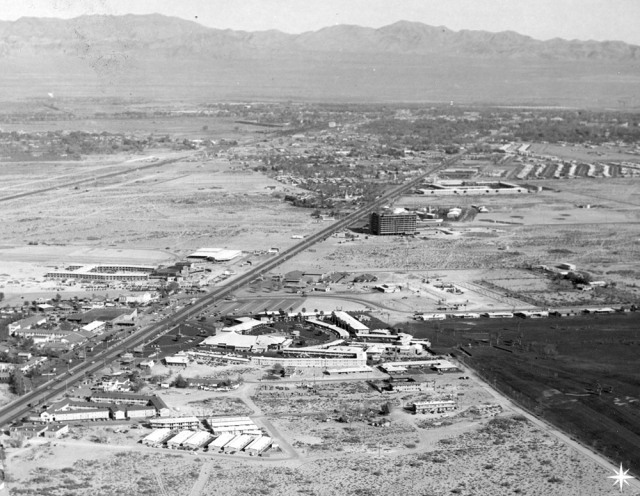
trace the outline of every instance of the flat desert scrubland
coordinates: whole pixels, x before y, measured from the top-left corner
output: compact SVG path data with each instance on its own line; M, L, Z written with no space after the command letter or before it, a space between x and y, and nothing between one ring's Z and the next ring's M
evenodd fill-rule
M293 244L292 234L306 235L318 229L308 210L294 208L277 197L286 191L282 185L248 169L243 169L226 159L204 159L177 162L143 170L136 168L145 161L128 156L79 163L13 164L4 166L0 174L0 197L42 189L78 179L96 177L103 172L128 170L128 174L92 181L78 186L65 187L2 203L3 235L0 246L0 284L8 299L13 295L54 296L55 287L41 283L45 272L68 263L128 263L149 265L167 263L184 257L199 247L223 247L251 253L274 246L282 249Z
M372 438L372 449L357 453L340 451L285 461L258 459L235 460L230 457L200 455L76 442L59 442L26 449L11 455L7 464L23 466L20 470L8 469L10 495L48 495L63 494L71 496L99 495L106 496L164 494L168 496L197 495L359 495L444 495L453 494L476 495L538 495L581 496L585 494L616 494L606 471L518 417L492 419L475 430L440 440L428 449L417 449L409 442L402 455L378 451Z
M5 467L9 495L121 496L130 495L202 496L207 495L327 495L346 496L413 495L539 495L582 496L586 494L617 494L606 470L513 411L507 401L497 397L475 378L460 380L457 374L427 374L426 390L420 393L398 393L380 394L361 381L313 381L315 392L301 386L303 380L251 383L224 395L207 391L173 390L163 396L171 408L193 414L202 408L211 408L216 415L229 415L235 405L242 409L234 414L246 414L251 406L253 418L283 445L283 451L267 451L263 457L250 457L245 454L226 455L146 447L136 442L151 430L101 424L71 425L71 434L60 440L38 440L21 447L7 449ZM413 415L401 408L407 403L433 394L457 396L459 409L449 414ZM356 412L375 409L387 400L392 406L388 427L370 425ZM492 405L499 414L492 417L479 411L481 405ZM336 420L341 411L350 418L345 422ZM309 376L303 383L312 384Z
M7 202L3 206L5 223L3 244L20 246L30 242L67 245L114 246L122 248L168 248L170 252L181 253L202 246L223 246L250 251L289 241L291 233L307 234L318 227L312 223L309 211L293 208L273 196L269 186L283 190L282 185L251 171L234 168L226 161L208 161L202 162L179 162L155 169L137 171L132 164L130 174L101 180L72 188L62 188L32 197Z
M317 246L317 251L307 256L303 255L288 263L287 268L294 266L328 270L359 271L365 272L369 269L424 270L521 268L533 265L557 263L567 261L574 263L583 270L604 271L612 267L636 262L634 257L639 254L637 225L626 225L589 224L581 226L536 226L500 227L499 231L482 234L472 232L449 236L436 231L412 238L386 237L371 237L341 244L335 237ZM456 231L467 227L461 224L450 227Z

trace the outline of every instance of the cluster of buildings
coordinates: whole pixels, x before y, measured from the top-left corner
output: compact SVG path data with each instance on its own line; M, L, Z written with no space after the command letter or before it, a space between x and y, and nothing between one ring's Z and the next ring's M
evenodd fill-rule
M211 248L203 248L188 256L186 261L180 261L168 266L132 265L115 264L111 265L101 264L70 264L61 269L51 270L44 275L46 279L59 281L60 284L93 283L92 288L103 288L112 286L118 289L126 288L135 291L158 291L165 287L168 281L177 283L181 289L197 288L208 285L224 276L224 270L214 270L214 263L229 261L241 255L242 251ZM137 302L134 298L131 302Z
M433 359L420 360L398 361L385 363L380 365L380 369L392 376L395 374L405 373L410 369L422 369L427 368L439 372L455 372L459 371L456 365L443 358L431 358Z
M110 420L123 420L149 418L158 416L163 417L170 415L170 410L159 396L151 396L126 393L102 391L93 393L86 402L66 398L54 403L38 414L30 416L29 420L33 422L49 423L55 422Z
M501 181L482 181L448 180L441 180L441 181L425 183L415 190L415 194L424 195L444 196L457 195L499 195L524 194L538 191L536 189L532 189L512 183Z
M303 316L305 323L334 336L334 340L320 345L299 347L292 346L293 340L287 336L274 334L251 335L241 334L230 328L224 329L218 335L207 338L200 345L204 347L224 348L236 352L275 352L278 356L251 356L248 360L255 365L272 366L278 363L286 367L319 367L327 369L347 368L357 370L366 367L368 360L402 356L411 357L429 354L430 342L414 339L411 335L403 333L392 333L385 329L371 329L359 319L343 311L336 311L323 320L314 313ZM253 319L244 323L256 325L243 331L249 332L259 325L264 325L264 321Z
M342 368L362 369L371 360L405 357L430 356L430 343L424 340L414 339L411 335L403 333L394 333L385 329L371 329L362 321L370 318L364 314L357 318L344 311L336 311L321 318L316 312L297 313L294 317L320 331L332 335L335 339L323 344L311 346L294 346L296 331L291 334L278 332L267 327L273 323L273 316L265 315L261 318L241 317L236 319L236 324L222 328L216 335L207 337L199 344L198 349L181 352L163 359L166 365L184 367L194 361L201 364L209 364L222 362L255 364L265 366L280 364L286 367L317 367L336 370ZM238 356L239 352L251 356Z
M248 417L238 417L210 418L205 421L209 430L204 430L203 424L197 417L183 417L179 418L151 419L150 424L154 430L140 441L147 446L196 451L200 450L221 452L231 454L242 451L252 456L260 455L274 445L271 437L264 435L263 431Z
M635 306L614 308L603 306L605 307L565 308L542 310L523 310L511 312L512 311L496 311L479 313L475 312L446 313L435 313L415 314L413 319L426 321L452 319L478 319L482 318L499 319L521 318L526 319L532 319L552 317L566 317L587 314L602 315L628 311L634 311Z
M0 382L9 382L11 378L13 371L17 370L25 374L39 367L47 361L47 357L41 356L34 356L29 352L20 352L16 354L17 363L0 362Z
M58 439L69 433L69 425L64 423L50 424L40 424L27 423L9 427L9 434L12 439L28 440L29 439L41 437Z
M143 281L148 279L150 274L156 270L156 266L140 265L126 265L114 264L110 265L102 264L98 265L94 264L89 265L79 264L69 264L64 269L51 271L46 273L45 277L51 279L72 279L98 281Z
M108 307L98 308L79 313L72 313L73 309L62 309L51 306L51 309L47 308L38 313L13 322L8 325L9 336L33 340L34 345L46 350L68 351L90 340L113 330L130 329L136 326L138 314L137 309L128 307Z

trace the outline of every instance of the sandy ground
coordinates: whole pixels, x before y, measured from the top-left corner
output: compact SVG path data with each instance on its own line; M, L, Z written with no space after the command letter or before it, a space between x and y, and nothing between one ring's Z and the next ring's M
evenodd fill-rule
M54 253L54 247L45 248L51 251L40 256L34 252L35 259L48 262L47 255L53 260L74 255L74 251L108 246L118 250L140 249L149 250L158 249L178 255L201 246L218 246L252 251L276 244L279 248L292 243L291 234L307 234L317 228L308 211L291 207L274 196L274 192L284 193L285 188L280 184L248 169L244 169L226 159L208 159L204 161L183 161L155 169L137 170L129 164L123 165L131 171L126 175L103 180L74 189L62 189L40 194L38 197L5 202L3 212L7 227L3 241L4 246L21 249L27 241L64 246L64 253ZM12 185L12 190L30 190L45 171L34 166L26 171L22 167L19 172L3 169L3 184ZM89 170L97 168L94 163L73 165ZM136 257L141 264L146 257ZM122 259L128 254L121 252Z
M191 366L182 374L233 378L241 374L247 383L232 394L191 391L160 391L176 414L252 413L283 442L283 454L258 459L241 456L178 453L146 448L136 443L145 431L117 433L105 426L73 427L69 439L8 451L7 475L12 494L122 495L249 494L383 495L388 494L553 495L618 494L608 478L612 471L550 434L549 428L522 417L505 402L501 421L459 414L468 406L498 400L474 381L458 383L455 376L436 377L436 393L456 395L462 408L452 416L425 420L401 411L412 395L382 397L358 386L317 378L323 392L312 397L296 394L295 381L317 382L311 374L281 383L291 389L260 391L257 381L266 371L240 366L216 368ZM177 260L198 247L215 246L249 251L293 245L292 234L307 235L323 226L312 221L309 210L293 208L275 196L291 189L224 158L181 162L166 168L139 171L129 156L89 163L55 165L55 174L45 167L25 169L22 164L3 168L1 186L12 193L44 186L51 175L62 177L61 189L3 204L4 235L0 249L0 291L17 296L47 294L38 279L46 267L67 262L127 260L146 264ZM381 281L404 285L400 293L374 296L366 287L343 288L345 295L309 297L300 307L355 310L375 306L391 324L414 312L435 309L443 298L449 303L468 302L466 310L515 305L473 284L488 277L515 290L528 284L544 292L544 280L519 270L529 264L570 262L594 273L635 284L638 272L638 187L633 180L584 180L539 182L556 190L528 196L439 199L435 206L480 203L490 209L470 223L453 226L454 236L428 229L415 239L362 237L352 243L333 237L277 268L279 273L294 269L377 273ZM320 422L315 416L335 417L337 407L377 407L388 398L394 402L390 428L375 427L358 420L350 423ZM89 177L104 168L129 167L129 174L72 188L62 186L64 178ZM422 280L440 278L462 286L463 295L448 295ZM426 206L426 200L405 196L398 205ZM170 378L179 372L158 366L152 373ZM594 209L576 207L589 203Z
M50 297L59 288L53 283L42 284L41 277L48 269L69 262L101 262L166 263L181 258L200 246L238 248L248 253L273 246L284 248L294 243L290 235L306 235L322 227L310 217L310 210L291 207L275 196L292 189L225 158L181 162L153 170L131 170L127 175L90 184L83 188L42 193L37 203L18 200L4 204L6 235L0 247L0 285L12 304L21 298ZM511 283L500 296L470 284L459 297L438 294L403 272L423 271L427 279L435 271L457 269L460 282L477 283L474 271L482 268L495 270L568 261L600 278L618 282L623 290L640 298L640 289L634 287L640 270L637 266L639 251L637 227L639 202L636 180L602 180L540 181L541 185L554 189L519 197L420 198L412 195L402 198L397 205L417 207L487 205L490 213L477 215L473 222L452 223L453 236L436 229L424 229L417 238L379 238L362 234L355 242L332 237L276 269L278 273L292 270L370 272L372 268L388 272L383 281L406 285L410 292L379 300L399 320L411 312L434 312L443 303L466 305L466 310L526 308L529 303L503 297L508 290L518 291ZM3 172L6 183L20 189L34 188L46 179L44 170L13 166ZM131 156L93 162L55 165L62 177L71 177L78 167L86 175L103 167L131 167ZM368 295L343 301L343 309L358 310L370 304ZM333 311L339 304L318 298L311 306ZM563 295L547 304L570 303L577 295ZM362 293L357 289L342 292L341 296ZM575 301L592 302L588 294ZM590 203L592 209L578 208ZM35 247L26 242L39 242Z
M148 170L137 170L130 156L109 157L108 169L129 170L128 174L72 188L64 188L3 203L3 238L0 242L0 288L7 296L7 303L15 304L21 295L31 299L41 296L50 297L61 288L55 283L43 282L44 273L68 263L102 263L165 264L183 258L199 247L218 247L242 250L250 256L254 251L277 247L282 249L295 243L292 234L305 235L317 230L319 225L310 216L310 210L293 208L277 196L296 188L287 187L226 159L186 161ZM50 186L50 169L31 164L29 168L14 164L3 168L0 181L12 194ZM52 164L60 183L104 172L105 161L92 160L80 163Z
M459 410L447 415L411 415L396 404L389 417L390 427L375 427L355 418L351 422L339 423L334 420L336 403L329 400L334 395L355 406L371 403L412 401L411 393L390 398L373 391L361 381L343 380L322 382L316 385L319 400L304 400L305 411L296 412L291 406L300 403L300 379L273 383L282 387L275 398L266 398L272 390L259 383L245 384L240 390L222 395L204 391L164 391L163 396L171 408L195 407L190 413L197 413L197 403L239 405L236 414L250 413L257 422L266 426L288 446L284 453L273 452L262 458L177 451L144 447L136 443L149 429L133 429L129 426L97 424L72 426L72 433L63 440L35 441L23 448L10 448L7 453L6 470L9 494L119 495L124 494L206 495L275 494L353 495L438 494L499 495L516 494L576 496L587 494L618 494L608 477L612 473L511 409L507 400L501 400L474 379L462 382L456 374L435 375L425 394L454 394L459 400ZM501 403L505 408L498 416L476 415L470 407ZM268 413L270 405L290 406L285 414ZM330 421L320 422L318 416L326 416Z
M67 191L63 189L40 194L37 203L29 202L26 210L24 199L7 202L3 208L6 219L10 224L3 242L20 248L26 241L63 245L98 246L112 246L118 249L166 249L177 256L201 246L217 246L252 251L274 243L291 244L290 234L307 234L317 228L307 211L291 207L272 195L276 191L283 193L285 189L282 185L248 169L242 169L226 160L218 159L196 162L185 161L149 170L132 169L129 174L108 179Z

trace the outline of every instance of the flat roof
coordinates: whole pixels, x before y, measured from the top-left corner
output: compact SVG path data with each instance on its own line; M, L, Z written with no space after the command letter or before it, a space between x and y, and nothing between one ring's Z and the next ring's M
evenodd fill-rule
M224 327L220 332L239 332L241 333L245 331L249 331L259 326L264 325L268 322L250 318L242 321L234 325L228 327Z
M95 320L85 325L82 329L90 332L99 328L105 325L105 322L97 320Z
M357 319L353 317L346 312L341 311L334 312L335 317L351 327L356 331L368 331L369 327L365 325Z
M195 252L187 256L187 258L211 258L217 261L227 261L242 255L242 251L238 250L234 250L218 248L200 248Z
M163 418L151 419L150 424L162 424L173 423L178 424L186 422L194 423L196 422L200 422L198 418L194 416L187 417L183 417Z
M457 366L447 360L441 360L439 361L433 365L433 368L440 369L457 368Z
M437 399L435 400L431 400L419 401L413 402L414 406L427 406L437 404L447 403L448 404L453 404L457 403L453 400L447 399Z
M337 333L340 337L345 339L350 337L349 333L345 330L339 327L327 322L318 319L312 318L307 318L306 321L312 324L329 329L330 330Z
M289 339L283 336L265 335L256 336L239 334L233 330L228 330L230 331L220 333L220 334L206 338L200 345L217 346L221 345L247 348L251 348L255 347L262 348L283 343ZM246 324L238 324L242 325Z
M155 412L155 406L151 405L127 405L126 411L145 411L154 410Z
M366 373L373 372L372 368L368 366L363 366L359 367L341 368L335 368L327 369L328 374L337 373Z
M382 364L383 368L388 372L406 372L407 368L403 366L394 365L390 364Z
M177 363L186 364L190 362L190 358L187 356L183 356L179 355L181 356L168 356L164 358L165 362L167 363L172 362Z
M423 366L432 366L438 363L446 361L442 359L430 359L426 360L417 361L419 360L411 361L399 361L383 363L382 366L386 368L387 366L394 367L400 367Z

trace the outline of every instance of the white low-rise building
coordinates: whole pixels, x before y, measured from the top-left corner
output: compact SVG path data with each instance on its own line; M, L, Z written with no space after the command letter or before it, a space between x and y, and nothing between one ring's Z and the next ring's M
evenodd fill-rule
M271 335L261 335L257 336L240 334L234 331L224 332L217 335L208 337L199 345L221 348L232 349L236 351L242 351L263 352L269 350L276 350L280 349L292 341L285 336Z
M184 430L179 432L174 436L169 439L166 443L168 448L176 449L180 448L184 442L190 438L193 434L193 431L189 430Z
M205 447L212 439L211 434L205 431L197 431L190 437L182 443L182 447L186 449L195 450Z
M333 368L356 367L366 366L367 362L367 357L365 351L361 351L352 357L318 358L297 357L293 358L259 357L251 357L251 363L264 366L272 366L276 364L280 364L286 367L306 367Z
M349 331L357 333L362 332L369 332L369 327L364 324L346 312L342 311L337 311L332 314L338 322L346 327Z
M202 427L200 420L196 417L192 416L186 417L162 418L154 418L149 421L151 427L156 428L182 429L183 430L187 429L196 430Z
M173 356L168 356L164 358L165 364L168 366L179 366L184 367L188 366L191 361L189 357L190 356L177 354Z
M271 446L273 442L272 438L265 436L260 436L252 442L245 448L245 452L249 453L252 456L259 455L265 451Z
M209 451L216 450L220 450L227 444L237 436L233 433L223 433L214 439L208 446Z
M207 423L214 434L215 435L220 435L224 433L229 433L242 434L250 431L253 432L259 429L255 423L248 417L225 417L223 418L211 418L207 419Z
M242 450L256 439L256 436L246 434L242 434L237 436L223 447L223 451L231 453L237 452Z
M142 443L148 446L160 446L165 443L168 439L172 437L172 431L167 428L163 428L159 429L156 429L152 432L142 439Z
M82 327L82 330L93 334L96 335L103 333L106 329L106 324L105 322L96 320L89 323Z
M457 405L454 400L450 400L434 400L422 401L413 403L413 408L416 413L441 413L457 409Z

